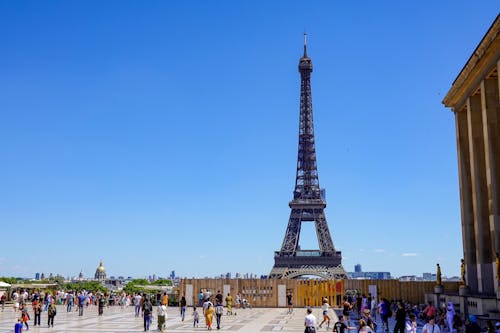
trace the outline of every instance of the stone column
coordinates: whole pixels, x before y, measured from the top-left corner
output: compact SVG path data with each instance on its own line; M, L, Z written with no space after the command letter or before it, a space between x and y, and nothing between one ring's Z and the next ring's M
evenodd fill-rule
M459 180L461 208L462 232L465 266L466 264L466 281L469 286L471 291L477 292L476 248L472 202L471 172L470 167L469 140L469 134L467 120L467 112L463 110L454 110L456 127L457 148L459 175Z
M491 295L495 294L496 292L493 286L493 271L491 263L493 259L491 245L491 235L489 222L487 184L486 179L486 173L485 150L482 117L481 96L477 94L467 98L467 118L469 133L469 145L471 170L472 198L475 230L478 283L478 292Z
M484 137L485 155L486 180L487 184L489 225L491 234L492 263L494 278L494 287L498 292L499 286L496 277L497 273L497 269L495 261L496 253L500 253L500 224L499 201L500 197L498 191L500 188L498 173L500 170L500 128L499 123L500 115L499 78L490 78L482 81L481 86L481 93L482 115Z

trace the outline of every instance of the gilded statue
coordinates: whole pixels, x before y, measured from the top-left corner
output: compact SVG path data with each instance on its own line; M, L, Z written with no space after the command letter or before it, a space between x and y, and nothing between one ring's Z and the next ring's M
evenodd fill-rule
M466 285L465 274L465 261L462 257L461 262L461 285ZM498 255L497 257L497 263L498 261ZM497 272L497 276L498 278L498 274Z
M441 271L439 263L437 265L436 283L438 285L442 285L442 282Z
M496 267L496 276L497 280L499 283L500 285L500 259L499 254L500 253L496 252L496 257L495 261Z

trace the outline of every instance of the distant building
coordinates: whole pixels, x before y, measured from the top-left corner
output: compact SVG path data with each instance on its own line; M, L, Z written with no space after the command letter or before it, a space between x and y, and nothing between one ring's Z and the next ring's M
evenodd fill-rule
M392 278L390 272L364 272L363 273L361 264L356 264L354 267L355 272L347 272L347 274L348 278L353 279L366 279L383 280L390 279Z
M423 273L423 277L422 275L424 281L436 281L437 275L434 273Z
M99 265L96 270L94 278L99 281L103 281L106 280L106 271L102 263L102 261L100 261Z
M36 273L35 276L35 280L40 280L40 273Z
M175 277L175 272L173 269L170 274L170 278L173 280L174 280L176 276Z

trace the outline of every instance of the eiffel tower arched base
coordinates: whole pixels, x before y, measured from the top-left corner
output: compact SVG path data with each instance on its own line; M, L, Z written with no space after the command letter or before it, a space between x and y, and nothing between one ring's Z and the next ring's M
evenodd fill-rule
M322 279L330 280L335 279L347 279L347 275L342 265L334 266L303 265L299 267L273 267L270 274L269 278L276 279L291 279L298 278L302 276L316 276Z

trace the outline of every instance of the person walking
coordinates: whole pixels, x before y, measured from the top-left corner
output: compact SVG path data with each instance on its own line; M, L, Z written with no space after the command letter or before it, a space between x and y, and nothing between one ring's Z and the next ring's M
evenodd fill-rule
M286 295L288 310L288 314L294 313L293 312L293 305L292 298L293 298L291 293L289 293Z
M196 307L194 305L193 307L193 314L192 312L193 320L193 327L198 327L199 321L199 314Z
M22 318L18 318L16 323L14 327L14 333L22 333L23 324L22 322Z
M398 302L396 311L395 316L396 323L395 324L393 332L396 333L405 333L406 319L406 312L401 302Z
M98 308L98 316L102 316L103 314L103 310L105 306L106 300L104 294L102 294L102 293L98 295L98 302L97 300Z
M343 306L342 314L347 322L347 325L349 325L350 319L350 311L352 308L352 306L348 300L348 296L344 296L343 301L342 308Z
M140 315L141 309L142 303L141 305L142 297L138 292L134 297L133 299L135 310L135 317L139 317Z
M3 292L1 296L0 297L0 303L2 312L4 311L5 303L7 298L6 293L7 292Z
M157 309L158 312L157 317L158 315L158 330L163 333L165 326L167 314L167 308L164 304L160 304Z
M227 312L226 314L228 315L232 315L233 314L232 309L232 296L228 293L225 299L226 302Z
M21 312L21 315L22 321L26 326L26 330L29 330L29 326L28 322L30 319L30 317L26 307L23 305Z
M48 316L48 327L53 327L54 325L54 318L56 315L57 311L54 299L51 299L50 305L49 305L47 310Z
M417 331L417 326L416 317L414 314L410 314L409 316L409 320L406 322L405 333L416 333Z
M438 326L435 322L435 318L433 317L429 317L428 320L428 322L424 325L422 329L422 333L440 333L440 331L439 324Z
M370 326L369 327L364 319L360 319L359 322L359 324L358 333L373 333L373 331Z
M74 296L72 291L70 291L66 296L66 298L67 312L71 312L74 304Z
M446 308L446 319L449 331L451 333L453 332L453 320L456 313L455 311L453 302L449 301Z
M339 333L345 333L345 330L354 330L357 328L355 327L350 327L347 325L343 315L339 315L338 317L338 321L333 325L333 329L332 332Z
M184 321L185 317L186 307L187 304L185 296L183 295L181 298L179 305L180 305L180 309L181 321Z
M34 326L40 326L42 308L40 302L37 300L36 300L32 302L32 304L34 315Z
M217 328L219 330L220 328L221 318L223 314L224 309L222 303L223 302L217 301L217 303L215 307L215 311Z
M323 323L327 322L327 331L329 328L331 319L329 315L329 306L328 301L325 297L322 302L322 311L323 319L321 323L319 324L319 328L322 328Z
M210 302L208 302L207 306L204 313L205 317L205 319L208 330L212 330L212 325L214 310L213 304Z
M165 291L161 299L161 304L167 306L168 306L169 297L168 296L166 292Z
M78 306L79 316L83 316L83 310L85 305L86 299L87 298L81 291L78 295L77 300L78 298Z
M142 306L143 317L144 321L144 331L149 331L151 320L151 316L153 308L152 309L152 304L148 296L146 299Z
M308 307L306 311L306 315L304 320L304 324L305 328L304 333L315 333L316 331L316 318L312 313L312 309Z
M390 309L390 305L387 299L383 298L382 298L379 304L379 313L385 329L385 332L389 332L389 326L388 319L392 314Z

